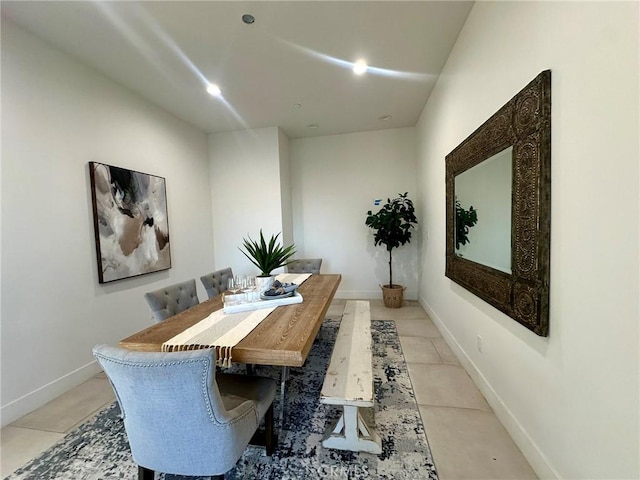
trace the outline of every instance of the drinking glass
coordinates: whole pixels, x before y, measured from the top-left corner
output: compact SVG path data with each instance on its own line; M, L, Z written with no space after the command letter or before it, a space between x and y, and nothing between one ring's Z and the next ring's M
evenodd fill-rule
M240 291L241 286L237 283L236 278L232 277L233 278L228 278L227 285L228 290L233 294L235 294Z
M253 294L256 289L256 278L252 275L248 275L245 280L242 291L247 295L247 301L252 301L255 299Z
M244 295L244 291L246 283L246 279L245 275L244 275L239 274L235 275L234 280L236 291L243 294L238 297L239 301L242 302L246 301L246 295Z

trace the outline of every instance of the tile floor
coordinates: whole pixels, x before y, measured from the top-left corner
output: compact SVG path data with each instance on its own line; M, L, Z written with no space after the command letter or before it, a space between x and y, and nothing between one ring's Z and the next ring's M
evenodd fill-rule
M437 329L417 302L408 302L400 309L386 309L381 301L373 300L371 304L372 319L395 320L417 401L439 476L441 480L483 479L499 479L520 480L537 478L530 466L492 411L480 392L447 345ZM0 478L4 478L29 460L45 450L82 422L92 416L115 399L105 374L100 374L1 430L1 463ZM340 316L344 307L344 300L335 300L326 316Z

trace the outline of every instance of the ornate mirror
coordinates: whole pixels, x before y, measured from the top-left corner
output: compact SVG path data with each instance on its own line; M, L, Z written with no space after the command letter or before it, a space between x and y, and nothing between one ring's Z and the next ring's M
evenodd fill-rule
M549 295L550 225L551 99L551 72L547 70L541 73L450 153L446 158L446 276L511 317L540 336L548 336Z

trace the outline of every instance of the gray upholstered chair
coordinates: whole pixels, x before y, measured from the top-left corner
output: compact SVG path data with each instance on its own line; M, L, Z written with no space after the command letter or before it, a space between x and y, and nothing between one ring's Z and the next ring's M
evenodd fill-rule
M265 420L264 443L269 457L274 450L273 419L273 402L276 392L276 384L273 379L252 376L216 373L214 349L180 352L135 352L107 345L98 345L92 351L109 378L120 406L133 459L137 463L140 480L153 480L155 471L188 476L213 476L220 479L234 466L257 431L261 420Z
M218 270L204 276L200 277L209 299L227 290L228 280L229 278L233 278L233 273L231 267L219 270Z
M306 273L319 274L322 262L322 258L317 258L315 259L296 259L287 264L287 273Z
M157 322L162 321L180 312L198 304L199 300L197 295L195 278L191 280L170 286L151 292L145 293L145 298L150 307Z

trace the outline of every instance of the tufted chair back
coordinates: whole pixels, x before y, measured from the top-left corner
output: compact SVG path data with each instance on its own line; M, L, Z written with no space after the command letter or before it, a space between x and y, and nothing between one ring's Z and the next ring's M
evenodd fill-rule
M219 270L201 277L200 277L208 296L209 299L227 290L228 280L229 278L233 278L233 273L231 267Z
M197 295L195 278L187 281L173 285L154 291L145 294L145 298L153 313L155 319L157 323L200 303Z
M179 475L198 476L222 475L236 464L260 424L261 419L265 417L267 456L273 452L273 402L276 391L276 382L268 378L245 375L216 373L214 349L179 352L137 352L101 344L93 348L93 353L111 382L122 413L125 429L134 461L139 465L139 479L152 479L155 471Z
M320 270L322 262L322 258L317 258L315 259L298 259L294 260L287 264L287 273L305 273L320 274Z

